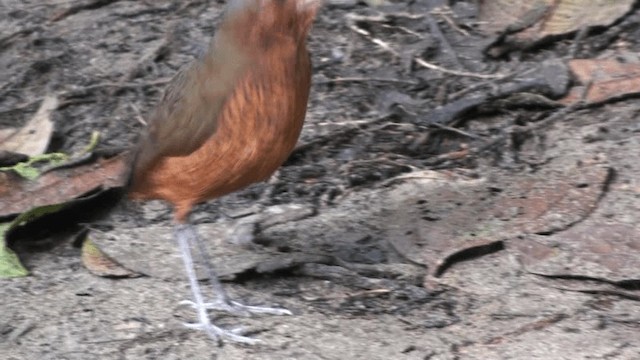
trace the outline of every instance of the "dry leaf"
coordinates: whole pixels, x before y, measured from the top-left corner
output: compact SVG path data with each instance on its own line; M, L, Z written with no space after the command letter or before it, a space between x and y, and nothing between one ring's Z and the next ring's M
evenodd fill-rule
M101 159L94 163L68 168L62 168L46 173L35 180L29 181L19 177L11 172L0 172L0 217L18 214L33 208L46 205L64 203L83 195L101 188L105 189L124 186L127 169L127 162L125 154L108 159Z
M632 9L634 1L630 0L591 0L587 1L581 0L564 0L560 1L556 1L552 9L550 16L543 21L540 27L540 30L537 36L542 37L550 35L560 35L576 31L584 27L604 26L608 26L613 23Z
M87 236L83 241L81 251L83 256L81 256L83 265L92 273L99 276L106 277L125 278L138 277L142 275L126 268L100 250L100 248Z
M414 262L427 265L430 275L438 276L455 261L502 249L502 240L515 238L523 234L550 233L565 229L588 216L593 210L602 195L610 173L606 160L598 157L574 163L573 167L551 166L534 174L517 174L507 173L490 180L479 180L448 177L430 172L431 176L407 182L395 188L387 195L395 199L408 199L396 209L389 209L389 226L387 237L397 251Z
M616 1L604 0L592 0L588 1L580 0L539 0L526 2L514 0L489 0L481 2L479 14L481 29L488 33L497 34L507 34L506 38L500 38L500 44L495 44L487 53L498 57L509 50L509 46L500 45L506 42L517 48L527 47L552 36L567 34L586 28L598 26L609 26L633 9L634 1L630 0L620 0Z
M33 117L22 128L14 130L11 134L3 132L4 139L0 144L0 150L4 150L17 153L33 156L39 155L44 153L48 147L53 129L53 124L51 116L58 106L58 98L54 95L48 95L43 101L39 109Z
M545 236L530 235L520 241L515 241L510 244L510 248L517 252L521 261L528 271L542 275L563 277L578 276L604 280L610 282L621 282L629 279L635 275L635 280L639 280L640 258L638 254L640 247L640 227L633 224L625 224L617 222L590 221L579 224L550 239Z
M614 59L577 59L569 61L568 65L576 78L583 86L574 87L567 96L560 100L560 102L567 105L583 100L588 103L596 103L629 95L640 93L640 64L634 63L623 63ZM585 86L589 86L585 94Z
M538 0L530 1L508 0L488 0L480 2L479 14L480 28L487 33L494 34L503 33L509 26L513 29L530 27L539 22L549 9L554 0Z

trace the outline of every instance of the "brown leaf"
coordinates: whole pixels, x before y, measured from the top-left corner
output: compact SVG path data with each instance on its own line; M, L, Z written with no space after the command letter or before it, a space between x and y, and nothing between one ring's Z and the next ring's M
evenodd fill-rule
M611 282L619 282L630 279L640 280L638 273L640 266L640 258L637 253L640 249L640 227L634 224L608 223L601 221L591 221L578 224L553 237L529 235L523 240L510 242L510 248L517 252L521 261L528 271L541 275L552 276L577 276L603 280Z
M479 15L480 23L480 27L484 32L497 34L503 32L509 27L513 29L523 29L538 23L549 10L553 2L552 0L539 0L529 1L507 0L488 0L480 2Z
M634 158L624 158L628 166L622 165L614 182L607 187L606 196L599 201L597 209L583 221L561 232L548 236L527 235L525 238L508 242L508 249L515 254L528 271L550 277L563 277L567 281L581 282L570 287L574 288L589 289L595 291L607 290L599 286L594 286L594 282L585 282L585 279L594 279L610 285L615 285L620 289L638 289L640 261L637 255L640 250L640 228L634 216L640 205L638 194L640 190L636 187L627 183L625 171L635 166Z
M634 1L630 0L591 0L587 1L581 0L562 0L555 3L549 17L544 19L540 26L540 30L537 36L542 37L550 35L560 35L576 31L584 27L607 26L611 24L630 11L633 5Z
M578 162L575 166L560 172L550 167L533 176L526 176L515 178L513 186L508 186L501 196L489 210L495 218L503 219L510 222L510 228L520 234L537 233L552 233L565 229L589 215L596 206L599 199L603 192L611 171L604 157L597 156Z
M588 103L596 103L623 96L640 93L640 64L634 63L623 63L614 59L576 59L569 61L569 67L577 79L583 86L574 87L567 96L560 100L561 103L568 105L580 100L583 100ZM585 86L589 86L585 94Z
M48 95L43 101L39 109L33 117L21 129L14 129L11 133L3 132L0 144L0 150L3 150L30 156L34 156L42 154L46 151L53 131L53 123L51 120L51 116L58 106L58 100L56 96Z
M439 276L453 262L501 249L503 240L531 233L551 233L565 229L586 217L592 212L604 191L610 172L606 159L597 157L574 163L571 167L560 163L533 174L502 174L493 179L472 180L430 172L428 177L405 183L393 189L388 196L398 199L407 199L397 209L389 209L389 228L387 236L396 250L411 261L427 265L431 275Z
M60 168L49 172L32 181L26 180L15 175L11 172L0 172L0 217L18 214L35 207L52 204L63 203L101 188L105 189L124 186L126 181L127 165L126 155L123 154L109 159L100 159L96 162L69 168Z
M126 268L107 255L87 236L83 241L81 250L82 254L82 263L89 271L95 275L105 277L128 278L141 276L142 275Z
M489 0L481 2L479 14L481 27L485 32L495 34L500 33L511 34L503 41L521 47L527 47L545 39L550 36L555 36L572 33L581 29L598 26L609 26L630 11L634 4L633 0L612 1L608 0L593 0L589 1L577 0L539 0L526 2L514 0ZM500 44L488 52L497 56L505 52Z

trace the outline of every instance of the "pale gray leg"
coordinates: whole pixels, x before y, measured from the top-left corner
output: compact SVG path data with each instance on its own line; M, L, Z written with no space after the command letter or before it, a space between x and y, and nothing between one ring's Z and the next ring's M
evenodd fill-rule
M197 310L199 322L195 324L185 324L189 327L206 331L208 335L217 340L224 338L234 341L245 343L254 343L258 340L239 335L237 331L224 330L212 324L207 313L207 309L222 310L233 314L246 316L255 313L260 313L278 315L292 315L287 309L251 306L244 305L230 299L213 268L206 248L192 225L188 224L178 224L175 228L175 235L178 242L193 295L193 301L185 301ZM196 250L198 256L208 273L210 283L215 293L216 299L213 303L205 303L197 278L191 253L192 248Z

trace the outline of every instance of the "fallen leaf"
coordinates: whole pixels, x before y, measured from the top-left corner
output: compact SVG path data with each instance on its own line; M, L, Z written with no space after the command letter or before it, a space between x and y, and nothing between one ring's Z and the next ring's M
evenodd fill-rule
M534 36L544 37L550 35L559 35L573 32L585 27L605 26L609 26L623 16L633 8L634 0L618 0L614 1L606 0L563 0L559 1L555 1L551 10L550 16L540 23L540 29L537 34L531 33Z
M0 217L9 217L17 215L14 220L3 225L0 230L0 277L26 276L29 272L21 265L17 256L7 247L6 235L15 228L20 227L49 214L57 213L88 198L80 198L84 195L96 192L96 190L120 187L124 185L127 165L126 156L122 155L105 160L101 159L94 163L68 168L62 168L54 170L32 181L19 176L12 171L0 171Z
M26 161L22 161L8 167L0 167L0 172L5 171L12 171L23 178L29 180L33 180L41 175L41 171L39 167L33 166L38 163L40 166L49 167L60 165L67 161L68 157L66 154L60 153L48 153L47 154L37 155L27 159Z
M51 119L52 112L57 109L58 103L58 98L54 95L47 95L44 99L39 109L36 113L22 128L18 129L9 134L4 134L4 138L0 145L0 150L8 151L27 155L31 157L44 153L49 145L50 140L53 129L53 123Z
M46 231L54 231L59 222L66 223L80 222L79 218L84 219L91 218L94 214L99 214L106 209L107 210L120 199L121 193L111 190L95 191L86 196L76 198L63 202L55 204L50 204L34 207L23 212L17 216L11 221L4 224L0 224L0 228L3 232L0 238L0 268L4 266L15 271L19 271L22 267L17 256L11 256L15 255L7 246L7 238L15 231L23 234L20 239L22 242L25 233L29 234L29 227L45 223L48 217L60 215L59 221L53 222L49 225L52 229L47 228ZM77 212L88 207L91 209L95 208L96 201L101 201L101 204L107 204L106 208L97 208L88 215L86 212ZM0 272L0 278L11 275L10 271ZM19 276L27 275L29 273L23 273ZM69 215L74 216L68 220ZM3 252L9 255L2 255ZM66 226L62 224L59 226ZM44 230L40 228L37 230Z
M537 0L524 2L517 0L489 0L480 2L479 12L480 28L483 32L497 35L508 30L512 31L521 30L534 25L540 21L548 11L553 1L551 0Z
M519 259L528 271L540 275L562 277L584 277L611 282L620 282L634 278L639 281L640 258L637 254L640 250L640 227L633 224L625 224L617 222L590 221L578 224L551 238L544 236L530 234L524 238L517 241L511 241L508 247L518 254Z
M141 274L128 269L104 253L87 235L82 242L81 254L82 253L81 259L83 264L92 274L103 277L120 278L129 278L142 276Z
M0 278L4 278L23 277L29 274L28 270L22 265L18 257L7 245L5 236L11 225L11 223L2 223L0 226Z
M638 94L640 93L640 64L636 63L624 63L614 59L577 59L570 60L568 64L577 81L582 85L572 88L568 95L559 101L567 105L583 100L587 103L597 103L616 98ZM584 87L588 87L586 93Z
M100 159L95 162L68 168L63 168L52 170L32 181L26 180L15 175L10 172L0 172L0 217L18 214L40 206L63 203L99 189L104 189L124 186L126 181L127 165L126 155L121 155L108 159Z
M597 156L576 162L571 166L550 166L533 174L522 174L504 173L491 179L469 179L429 172L419 179L416 174L409 174L404 182L390 191L387 196L397 200L388 202L398 204L396 208L388 209L389 225L387 237L396 250L411 261L426 265L431 276L439 276L455 262L502 249L504 240L517 238L527 234L545 234L557 232L568 228L586 217L592 212L603 193L610 174L606 159ZM402 203L396 199L405 199Z
M519 239L512 239L507 242L507 250L517 258L528 272L561 279L565 282L575 282L570 288L580 288L586 291L608 291L604 285L614 286L621 290L640 290L637 285L640 281L640 259L638 255L640 248L640 226L634 216L640 208L640 198L634 185L632 180L638 165L634 157L624 156L625 152L621 151L624 158L617 161L618 167L615 178L607 187L606 193L598 203L597 208L583 220L562 231L556 232L552 236L529 234ZM603 284L594 286L597 280ZM585 279L595 280L590 282Z
M480 2L479 14L481 29L487 33L502 34L494 44L487 51L490 55L499 56L509 51L511 47L520 48L528 47L545 40L549 37L567 34L586 28L610 25L632 10L634 4L634 0L621 0L617 1L603 0L540 0L525 2L514 0L488 0Z
M6 278L27 276L29 273L21 263L17 255L8 247L7 240L7 236L10 231L20 226L24 226L28 223L48 214L59 212L68 205L64 204L58 204L35 208L21 214L10 222L0 224L0 278Z

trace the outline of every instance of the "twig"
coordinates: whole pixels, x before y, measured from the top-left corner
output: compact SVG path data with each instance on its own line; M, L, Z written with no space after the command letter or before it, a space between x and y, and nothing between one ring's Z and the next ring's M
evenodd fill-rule
M347 18L350 20L357 21L384 22L389 21L389 17L398 17L407 18L412 20L416 20L424 18L425 14L415 14L404 12L397 12L395 13L391 13L387 14L383 13L379 13L375 16L366 16L355 14L347 14Z
M133 109L136 114L136 120L142 125L146 127L147 125L147 123L143 117L141 112L140 110L135 104L131 103L130 102L129 106Z
M515 133L521 133L539 129L545 126L570 113L580 109L584 107L586 97L592 86L592 82L589 82L584 88L580 100L577 101L564 108L562 108L544 119L534 123L530 123L524 126L514 125L510 130Z
M473 139L480 140L481 138L480 136L470 133L460 129L445 125L437 123L431 123L430 126L433 126L439 128L439 129L448 131L456 133Z
M453 11L447 6L443 7L437 7L433 9L430 13L434 15L438 15L444 19L451 27L465 36L469 36L471 34L465 30L461 28L453 21L449 15L453 15Z
M420 39L424 39L424 37L423 35L408 28L403 26L396 26L386 25L382 25L382 27L392 29L398 29L406 33L414 36Z
M457 68L463 68L463 67L458 58L455 51L449 42L440 29L437 22L431 14L427 14L427 19L429 26L431 34L438 39L443 49L443 53L451 59L455 64Z
M372 165L376 166L381 165L387 165L401 167L407 167L414 171L420 170L415 166L411 165L407 163L403 163L387 158L374 158L372 159L366 159L352 160L345 164L338 169L346 172L350 170L359 165Z
M487 86L497 86L496 83L507 80L517 77L522 77L536 71L536 68L532 68L521 72L514 71L499 78L480 82L473 84L457 92L450 94L448 100L451 101L459 98L463 96L480 88Z
M373 118L338 123L346 126L341 127L330 133L323 136L317 137L310 141L305 143L299 143L292 152L292 156L308 151L312 147L326 144L346 136L353 132L356 132L375 124L388 118L389 116L386 115Z
M419 65L430 69L439 71L445 73L458 76L471 77L487 79L495 79L503 77L508 75L502 74L483 74L452 70L430 63L419 57L417 57L413 60Z
M121 0L92 0L85 3L73 5L66 9L56 14L50 18L50 21L55 22L59 21L65 18L85 10L91 10L100 8L112 4Z
M429 63L420 57L415 57L414 61L419 65L432 70L436 70L451 75L489 79L494 79L504 77L504 74L481 74L462 71L451 70L434 64ZM377 45L385 51L397 57L401 57L400 53L391 47L391 45L383 40L373 37L370 32L357 26L353 21L353 19L359 19L354 16L348 16L350 24L347 26L353 31L363 36L368 40Z
M397 79L387 78L376 78L354 77L338 77L340 78L327 79L315 81L312 83L317 84L328 84L350 82L384 82L405 84L412 85L416 85L419 83L414 81Z

